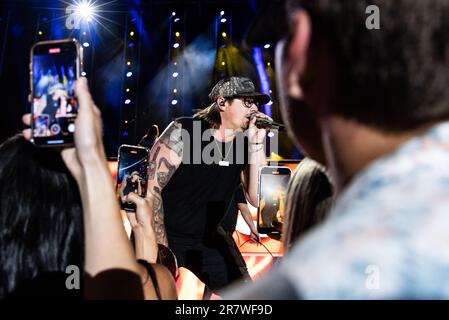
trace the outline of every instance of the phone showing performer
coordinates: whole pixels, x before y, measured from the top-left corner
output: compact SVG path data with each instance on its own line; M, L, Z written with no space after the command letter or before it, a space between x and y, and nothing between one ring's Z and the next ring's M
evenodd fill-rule
M32 137L31 141L35 144L41 146L56 146L69 145L73 144L73 137L75 130L75 122L77 114L78 105L75 96L75 82L80 77L82 66L82 49L76 39L67 39L63 40L38 42L31 48L30 79L30 93L32 121L31 120Z
M260 169L259 174L259 196L258 200L259 204L258 211L258 218L257 228L259 233L270 235L268 236L280 237L284 218L285 204L286 194L288 185L291 175L291 171L289 167L266 166Z
M121 207L124 211L135 212L136 208L134 203L126 201L126 197L131 191L145 198L147 187L148 153L149 151L147 148L143 147L128 145L123 145L119 147L117 181L117 193Z

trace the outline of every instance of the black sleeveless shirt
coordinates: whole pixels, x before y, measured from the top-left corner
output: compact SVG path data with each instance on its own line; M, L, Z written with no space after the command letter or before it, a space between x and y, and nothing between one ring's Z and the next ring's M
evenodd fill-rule
M231 204L234 193L240 182L240 175L248 162L247 148L248 144L247 139L243 133L239 133L233 141L223 143L214 139L210 132L208 123L199 119L185 117L176 119L185 131L182 137L183 143L183 161L162 191L165 227L169 241L171 236L179 238L186 238L206 240L216 232L216 227ZM229 166L222 165L229 161Z

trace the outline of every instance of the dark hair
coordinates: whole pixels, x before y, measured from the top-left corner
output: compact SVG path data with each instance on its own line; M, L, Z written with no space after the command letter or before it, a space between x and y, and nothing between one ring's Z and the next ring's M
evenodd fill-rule
M201 110L194 115L194 118L197 118L205 121L209 124L211 128L216 129L218 129L221 124L221 118L219 109L216 102L214 102L209 106L202 110Z
M305 158L298 166L289 183L287 191L286 205L283 228L283 239L285 252L288 252L294 242L307 231L324 219L332 204L332 186L327 176L323 167L311 159Z
M311 48L317 47L325 41L339 68L342 103L335 104L329 112L350 118L385 131L396 132L412 129L449 118L449 92L447 88L449 81L449 2L445 0L346 0L342 1L328 0L287 0L286 12L290 14L299 8L304 8L311 17L313 29L311 43ZM370 14L365 12L369 5L376 5L379 9L380 29L369 30L366 26L366 21Z
M63 162L59 153L53 150L36 147L21 136L17 135L4 142L0 147L0 298L4 298L21 284L41 274L55 271L64 272L68 265L78 265L82 270L84 259L84 247L83 216L79 190L76 183Z

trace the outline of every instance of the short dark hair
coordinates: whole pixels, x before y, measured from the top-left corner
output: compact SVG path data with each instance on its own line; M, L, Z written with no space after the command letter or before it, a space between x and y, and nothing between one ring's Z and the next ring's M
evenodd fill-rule
M84 259L84 247L83 214L79 190L75 181L66 167L59 153L53 150L36 147L22 136L15 136L4 142L0 147L0 298L4 298L22 284L40 275L50 272L65 272L67 265L76 265L83 269Z
M287 0L286 13L290 14L299 8L305 9L311 17L313 28L311 46L324 39L328 42L341 72L341 90L343 103L333 106L331 112L386 131L397 132L412 129L449 118L449 2L445 0L341 0ZM380 12L380 29L369 30L366 26L366 20L370 14L365 12L369 5L376 5Z

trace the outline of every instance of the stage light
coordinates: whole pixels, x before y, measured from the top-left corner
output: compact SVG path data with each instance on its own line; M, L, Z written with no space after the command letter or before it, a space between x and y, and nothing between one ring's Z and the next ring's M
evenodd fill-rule
M173 48L178 48L179 47L179 43L174 43L173 46Z
M125 90L127 93L131 91L130 90L129 88L125 88L127 89Z
M269 44L265 44L264 47L266 49L270 48L271 45Z
M81 76L84 76L82 77L86 76L86 72L82 71L84 72L81 72Z
M177 66L177 62L172 63L175 65L173 66Z
M270 88L269 93L272 94L272 90Z
M131 37L135 36L134 35L134 31L131 31L130 34Z
M270 138L274 137L274 133L270 131L271 132L268 132L267 136Z
M38 31L38 34L41 35L44 33L42 31Z
M270 67L271 65L270 61L269 63L268 61L267 66Z
M274 102L270 101L265 105L269 105L269 106L273 104L273 103Z
M173 99L171 102L172 105L175 105L179 102L175 99Z
M127 124L128 122L128 120L125 120L124 123Z
M180 22L180 18L175 18L174 21L176 24L179 20Z
M178 33L177 31L175 34L176 37L179 37L180 35L179 31Z
M222 24L223 23L224 23L228 20L225 18L223 18L220 20Z
M86 32L83 32L82 35L86 35Z
M225 13L225 11L221 11L220 14L222 17Z
M172 12L172 16L176 16L176 12Z
M133 73L132 72L128 72L126 75L127 78L128 76L128 78L132 76Z
M131 100L130 99L126 99L125 102L126 106L127 105L131 103Z
M226 32L222 32L222 37L225 37L223 38L227 37L227 36Z
M177 78L179 74L178 73L178 72L174 72L172 75L172 77L176 78L176 76Z
M134 45L134 43L132 41L130 44L129 42L129 47L133 47Z
M225 64L224 60L221 64L223 67Z
M89 43L88 42L84 42L83 45L83 46L87 48L88 46L89 48Z
M127 61L127 65L130 66L131 65L131 61Z
M86 21L90 22L95 14L95 8L90 2L84 1L83 2L77 3L75 5L75 14L82 19Z
M177 88L173 89L173 93L177 94L175 93L177 93L177 89L175 89Z

